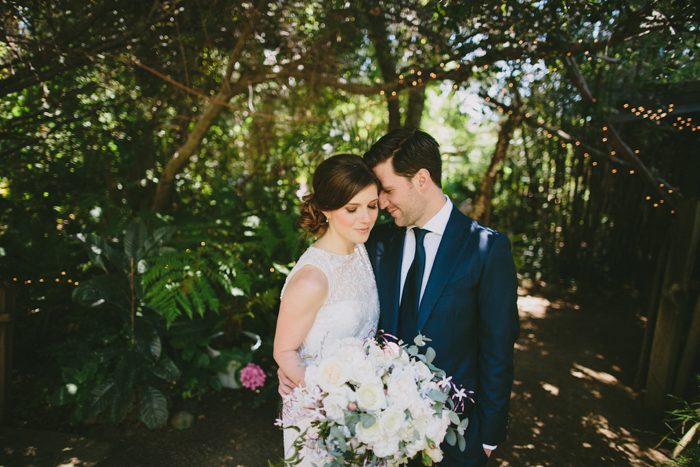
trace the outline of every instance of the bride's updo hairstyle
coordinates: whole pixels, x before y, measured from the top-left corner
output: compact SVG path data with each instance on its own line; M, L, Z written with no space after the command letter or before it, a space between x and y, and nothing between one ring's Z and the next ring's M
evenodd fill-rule
M379 189L380 184L372 171L360 156L349 154L337 154L320 163L314 172L312 184L313 191L302 198L300 225L310 236L322 236L328 228L327 220L322 211L331 211L341 208L367 186L374 185Z

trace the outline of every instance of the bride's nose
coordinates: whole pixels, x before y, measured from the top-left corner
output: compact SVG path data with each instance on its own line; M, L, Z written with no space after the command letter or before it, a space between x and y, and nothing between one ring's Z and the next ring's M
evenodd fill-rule
M372 222L372 217L369 208L366 208L361 210L361 213L360 222L367 224Z

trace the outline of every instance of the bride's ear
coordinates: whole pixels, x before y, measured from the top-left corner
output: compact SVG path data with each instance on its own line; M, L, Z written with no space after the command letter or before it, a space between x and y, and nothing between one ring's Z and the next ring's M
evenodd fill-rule
M331 211L321 211L321 212L324 217L324 222L327 223L328 223L331 217L330 212Z

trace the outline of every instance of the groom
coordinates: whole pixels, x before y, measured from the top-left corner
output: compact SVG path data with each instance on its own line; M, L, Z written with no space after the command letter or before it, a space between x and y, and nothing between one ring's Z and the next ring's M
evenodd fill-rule
M437 353L434 363L452 377L455 384L475 393L476 403L469 413L470 423L465 434L467 445L465 452L444 444L445 456L440 466L484 466L492 451L505 439L509 399L513 376L513 346L518 334L517 279L507 236L481 225L462 214L443 193L441 187L441 161L438 144L430 135L420 130L399 129L382 136L363 157L381 182L380 207L388 211L395 222L375 227L366 245L376 277L381 309L379 328L410 343L419 332L433 340L429 344Z

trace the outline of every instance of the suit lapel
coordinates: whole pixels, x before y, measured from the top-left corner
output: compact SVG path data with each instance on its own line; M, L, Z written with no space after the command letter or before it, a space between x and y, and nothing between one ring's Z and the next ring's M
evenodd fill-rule
M419 308L418 321L418 333L422 330L447 282L461 258L461 251L466 244L464 232L469 224L469 219L459 212L457 208L453 206L451 214L439 246Z
M381 294L380 299L380 308L382 311L384 331L395 336L398 331L398 316L400 289L401 264L405 234L405 228L396 228L385 244L385 252L382 256L381 260L381 269L379 289Z

